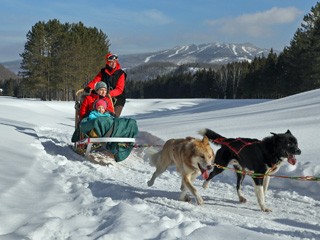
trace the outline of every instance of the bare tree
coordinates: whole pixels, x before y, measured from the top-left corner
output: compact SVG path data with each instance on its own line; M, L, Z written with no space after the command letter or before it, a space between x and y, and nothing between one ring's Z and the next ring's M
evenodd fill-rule
M217 71L218 79L217 77L217 81L218 85L221 90L221 91L223 94L223 98L226 99L227 97L227 87L228 83L229 73L228 69L224 66Z
M228 64L228 70L230 74L230 77L232 81L232 89L233 99L235 99L237 94L237 92L239 85L241 77L242 72L242 68L241 63L237 63L239 62L235 63Z

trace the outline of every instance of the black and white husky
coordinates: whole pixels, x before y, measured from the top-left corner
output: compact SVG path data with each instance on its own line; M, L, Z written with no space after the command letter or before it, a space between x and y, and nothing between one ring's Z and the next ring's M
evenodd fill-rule
M288 129L286 133L279 134L271 133L272 136L267 137L260 141L256 139L244 138L238 138L234 139L230 138L226 138L209 129L205 129L200 132L203 135L208 137L213 143L222 146L217 152L215 158L214 163L219 165L225 167L230 163L233 164L234 168L240 170L246 170L261 174L265 174L271 171L274 173L278 171L282 164L286 161L295 166L296 160L295 155L300 155L301 151L298 147L297 140ZM253 178L255 191L258 203L263 211L268 212L273 211L266 207L264 197L267 191L270 179L269 175L262 178ZM245 204L247 200L243 196L241 192L241 185L246 174L237 173L237 185L236 187L240 202ZM208 179L203 184L203 189L207 188L212 178L224 171L224 170L215 166Z

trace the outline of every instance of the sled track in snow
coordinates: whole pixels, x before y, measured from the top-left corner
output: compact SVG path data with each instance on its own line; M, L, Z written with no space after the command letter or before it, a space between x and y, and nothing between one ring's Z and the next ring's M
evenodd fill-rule
M59 181L64 182L66 193L70 196L71 204L79 199L86 199L87 203L81 211L89 215L93 213L96 218L102 218L111 223L107 218L101 217L110 215L108 207L109 202L128 205L134 211L139 211L139 206L145 206L149 211L141 213L142 221L148 224L150 219L154 221L159 221L159 225L169 223L179 225L171 227L177 229L181 228L179 224L189 224L197 222L205 227L214 227L224 224L251 231L256 234L262 234L262 236L279 237L285 239L319 239L320 234L319 215L320 201L314 199L310 196L304 196L286 189L275 190L270 187L266 197L266 203L274 212L266 213L260 211L253 188L250 184L243 185L243 192L249 202L241 205L238 201L235 186L235 176L231 175L229 183L220 182L218 178L213 181L205 192L201 186L203 181L196 178L195 185L206 203L202 206L178 201L181 178L175 170L168 170L160 176L153 187L147 187L147 182L150 178L154 170L144 158L145 148L134 149L128 159L114 166L108 167L93 164L76 154L69 148L70 140L68 135L56 129L42 128L35 130L43 146L46 153L51 156L45 161L51 161L57 167L54 171L58 176ZM165 141L147 132L141 131L136 140L136 144L163 145ZM60 221L62 226L77 219L77 211L61 217ZM119 215L113 215L114 220L126 213L120 211ZM102 220L101 225L96 227L101 229L106 228ZM158 235L164 234L171 229L165 229ZM56 155L61 155L60 159Z

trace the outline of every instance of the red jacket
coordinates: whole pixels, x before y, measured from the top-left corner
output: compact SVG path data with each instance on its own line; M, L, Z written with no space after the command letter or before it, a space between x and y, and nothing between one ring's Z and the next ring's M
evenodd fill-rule
M124 90L125 84L125 74L123 73L118 80L116 85L114 89L112 90L110 90L110 96L112 97L116 97L122 94ZM101 81L101 72L99 72L95 78L86 86L89 87L92 89L94 89L96 83L100 81ZM114 69L110 72L106 69L105 68L105 72L109 75L111 75L116 71L121 69L120 64L117 62L116 68Z
M96 100L100 98L100 97L98 94L92 93L90 95L86 96L84 100L81 105L79 113L80 119L82 119L85 114L90 111L93 110L93 105ZM113 103L111 102L110 98L106 96L106 97L102 98L107 101L108 105L107 107L107 111L114 113Z

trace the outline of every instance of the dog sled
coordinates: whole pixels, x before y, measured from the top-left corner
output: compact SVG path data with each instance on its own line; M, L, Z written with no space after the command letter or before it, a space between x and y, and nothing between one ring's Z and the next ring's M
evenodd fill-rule
M112 162L116 161L117 162L125 160L129 155L135 142L135 138L138 133L137 125L135 119L123 118L102 117L92 120L87 120L85 117L81 120L79 114L81 105L83 101L89 94L84 91L84 89L81 89L76 92L75 99L75 130L72 139L74 151L92 162L104 165L108 165Z

